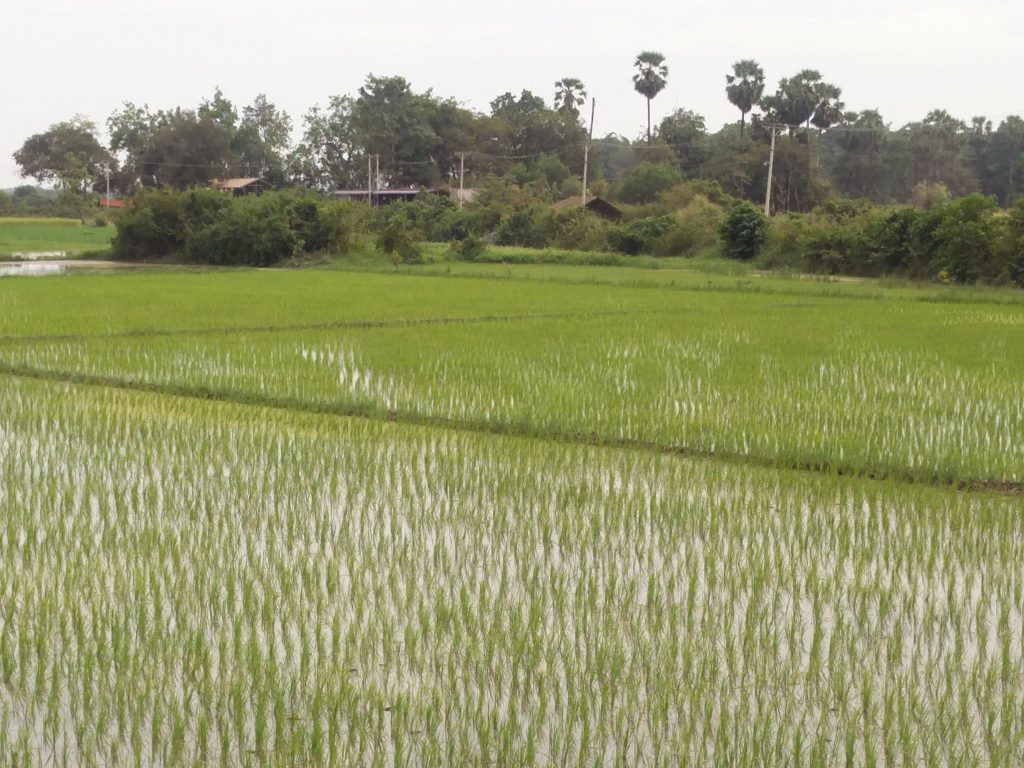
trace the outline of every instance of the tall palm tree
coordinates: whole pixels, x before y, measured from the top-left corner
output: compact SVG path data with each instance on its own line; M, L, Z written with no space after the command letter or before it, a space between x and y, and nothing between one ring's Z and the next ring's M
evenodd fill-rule
M665 58L662 54L652 51L643 51L637 57L633 64L637 71L633 77L634 89L647 99L647 142L651 144L651 125L650 102L666 85L668 73L668 69L664 62Z
M587 93L583 82L575 78L563 78L555 83L556 90L554 99L557 111L578 116L579 108L585 101Z
M755 60L742 60L733 64L733 75L726 74L726 91L729 101L741 111L741 137L745 127L745 116L760 101L765 86L763 69Z
M843 111L846 105L840 100L842 92L839 87L825 82L821 82L816 85L815 90L818 102L810 122L818 128L819 135L825 130L838 123L843 119Z

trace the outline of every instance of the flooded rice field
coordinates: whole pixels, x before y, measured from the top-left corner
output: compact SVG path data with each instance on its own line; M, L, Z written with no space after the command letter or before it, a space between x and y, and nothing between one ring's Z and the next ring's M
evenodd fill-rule
M516 297L519 319L495 319L513 283L480 304L480 315L436 322L475 300L487 283L424 280L384 322L359 314L402 281L355 275L217 276L4 282L0 299L9 321L0 349L0 758L17 766L459 765L1008 766L1024 765L1024 453L1020 306L825 302L808 309L786 296L733 296L608 292L612 315L551 318L547 300ZM227 305L233 326L203 330L204 304ZM55 309L59 290L91 310L68 320ZM594 289L561 287L571 301L596 305ZM349 326L294 325L315 314ZM433 315L412 304L418 294L438 303ZM465 291L450 307L436 298L442 290ZM193 296L215 282L220 302ZM288 307L275 327L265 307Z

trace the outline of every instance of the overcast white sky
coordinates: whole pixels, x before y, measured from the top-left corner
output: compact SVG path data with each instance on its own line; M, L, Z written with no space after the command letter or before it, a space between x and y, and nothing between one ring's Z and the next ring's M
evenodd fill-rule
M101 124L126 99L155 108L196 105L218 85L239 108L261 92L290 113L298 128L305 109L332 94L355 92L367 73L406 76L417 90L432 89L483 112L495 94L527 88L551 101L554 81L565 76L581 78L597 101L596 134L639 135L645 118L642 98L631 89L632 61L640 50L662 51L670 68L669 85L653 102L655 118L683 106L705 115L711 130L739 117L724 96L724 74L738 58L756 58L765 69L769 86L803 68L814 68L843 89L848 109L877 108L896 127L941 106L964 120L983 114L997 122L1008 114L1024 113L1021 66L1024 61L1024 3L1019 0L822 0L765 2L693 0L561 0L488 3L465 0L393 0L381 3L315 0L92 0L2 0L0 7L0 188L22 183L11 155L27 137L79 112Z

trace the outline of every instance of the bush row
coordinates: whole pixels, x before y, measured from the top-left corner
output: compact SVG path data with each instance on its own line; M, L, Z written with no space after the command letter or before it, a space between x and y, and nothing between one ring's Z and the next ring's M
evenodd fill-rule
M208 189L144 192L120 219L114 245L116 256L131 260L173 257L206 264L266 266L297 255L326 251L345 254L367 232L375 237L377 247L398 262L414 263L422 259L422 241L450 242L452 257L470 260L486 258L485 244L626 255L685 256L714 252L736 259L755 260L759 266L817 273L868 276L898 275L954 283L1024 283L1024 198L1008 211L1000 210L992 198L976 195L940 202L929 209L884 207L858 200L831 199L807 214L788 214L768 219L753 205L732 199L705 183L689 181L668 188L654 201L628 210L623 221L609 222L579 207L561 210L511 188L492 190L461 210L448 198L426 194L409 203L394 203L368 211L362 204L331 201L303 192L269 192L257 197L234 198Z
M347 253L364 226L365 209L352 203L323 200L315 195L292 192L268 192L258 196L234 197L211 189L196 188L184 191L153 190L140 193L120 218L113 246L115 257L128 260L174 258L202 264L268 266L292 257L325 251Z
M949 283L1024 284L1024 198L1008 211L1001 211L992 198L976 194L946 202L927 210L906 207L884 208L849 200L831 200L807 215L788 214L771 220L761 261L762 265L773 268L785 267L807 272L869 276L901 275L916 278L933 278Z

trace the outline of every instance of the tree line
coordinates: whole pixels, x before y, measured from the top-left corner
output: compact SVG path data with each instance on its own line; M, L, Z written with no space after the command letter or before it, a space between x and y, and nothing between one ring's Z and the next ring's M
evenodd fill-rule
M262 94L240 109L219 90L196 106L154 110L127 102L106 118L107 144L103 145L96 125L79 115L28 138L14 156L24 175L68 189L105 191L108 180L114 195L130 195L146 187L185 189L223 176L258 176L278 186L303 186L319 190L366 187L371 173L379 187L454 185L463 170L469 186L546 178L551 195L576 193L588 136L584 121L587 90L580 78L566 77L555 82L551 101L529 91L499 93L484 113L468 109L454 99L416 91L403 77L369 75L355 94L333 96L301 116L301 136L293 142L293 118ZM716 181L727 194L762 204L768 187L767 164L772 131L777 135L771 200L775 211L808 211L832 196L864 198L878 203L923 203L980 192L1008 208L1020 192L1024 170L1024 120L1012 115L996 125L982 116L963 121L940 108L907 125L892 127L877 110L848 110L841 89L810 68L780 79L772 92L757 61L739 60L725 76L723 95L740 112L737 122L710 132L702 115L680 108L652 125L650 105L668 83L669 69L662 54L645 50L634 60L633 87L644 100L648 120L645 135L630 138L611 134L593 140L590 175L596 192L629 202L648 202L652 191L629 190L626 181L639 165L654 166L663 177Z

